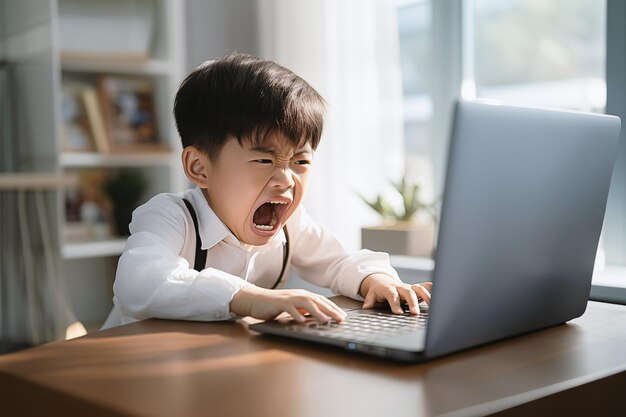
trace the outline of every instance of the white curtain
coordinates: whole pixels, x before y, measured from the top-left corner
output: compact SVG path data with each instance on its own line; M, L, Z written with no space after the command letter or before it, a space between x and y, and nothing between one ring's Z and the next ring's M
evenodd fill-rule
M370 199L389 187L389 180L398 180L404 170L402 91L395 3L391 1L363 0L259 0L261 57L273 60L300 75L322 94L329 104L323 138L316 154L312 179L304 203L309 213L318 221L329 226L350 249L360 248L360 226L377 224L379 217L357 197L357 191Z

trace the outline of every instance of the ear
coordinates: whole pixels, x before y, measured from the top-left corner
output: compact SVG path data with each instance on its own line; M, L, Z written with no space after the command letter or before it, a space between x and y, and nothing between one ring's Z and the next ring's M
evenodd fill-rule
M188 146L183 149L182 156L182 163L185 174L188 178L191 181L199 187L204 189L208 188L208 173L210 169L210 160L205 154L193 146Z

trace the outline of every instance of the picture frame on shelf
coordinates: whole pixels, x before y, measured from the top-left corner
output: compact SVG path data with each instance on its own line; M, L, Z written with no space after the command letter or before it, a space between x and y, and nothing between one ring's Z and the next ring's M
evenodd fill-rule
M168 147L160 142L155 108L154 85L153 80L147 77L112 75L103 75L98 78L98 89L105 127L111 152L148 152L169 151Z
M65 82L62 87L62 97L61 110L63 122L63 150L67 152L95 152L108 153L110 149L104 126L96 89L88 84L76 82Z
M91 128L97 151L101 153L111 153L111 147L104 122L102 109L100 103L98 92L95 87L89 86L84 90L82 95L87 115Z
M83 95L83 92L86 87L85 85L76 83L64 83L62 87L61 104L62 125L63 129L62 136L62 146L64 151L69 152L92 152L96 150L95 141L92 128L88 117Z

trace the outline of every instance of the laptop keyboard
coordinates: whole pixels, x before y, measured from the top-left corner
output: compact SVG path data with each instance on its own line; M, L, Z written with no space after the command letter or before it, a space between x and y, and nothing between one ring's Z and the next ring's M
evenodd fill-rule
M326 336L338 339L362 342L379 340L421 330L426 328L428 317L428 310L420 312L419 316L410 315L408 312L401 315L371 311L365 312L351 312L344 322L340 323L333 321L326 324L320 323L311 317L307 317L307 321L301 324L294 324L289 326L290 330L301 333L319 336Z

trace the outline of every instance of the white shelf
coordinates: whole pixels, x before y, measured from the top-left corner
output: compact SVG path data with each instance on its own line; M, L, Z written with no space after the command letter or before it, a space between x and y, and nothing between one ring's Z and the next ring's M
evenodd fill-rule
M172 152L114 154L88 153L69 153L68 152L60 154L60 164L65 167L124 167L147 166L168 166L172 164L174 156Z
M126 238L117 238L108 240L84 242L79 242L71 243L67 242L62 245L61 251L64 259L73 259L90 258L110 256L118 256L123 252L126 242Z
M93 58L91 59L81 59L61 58L61 64L62 70L67 71L98 73L115 73L145 75L169 75L172 70L172 66L170 62L165 60L149 59L144 62L138 61L137 62L131 61L126 62Z
M70 19L63 19L62 12L75 17L83 8L81 0L48 0L54 19L50 32L54 33L51 49L55 64L53 69L58 72L54 78L61 82L55 86L56 102L61 103L62 82L76 80L90 84L97 89L94 76L111 74L132 75L152 79L154 86L154 109L162 146L127 149L114 149L112 153L89 152L68 152L61 149L62 138L54 137L57 144L56 159L58 171L67 175L85 169L143 168L150 173L146 177L146 197L162 192L182 189L186 184L180 165L180 147L172 113L172 105L178 85L184 77L184 1L158 0L151 1L154 23L153 38L149 50L138 52L124 47L117 52L104 52L96 46L86 49L72 49L70 44L64 51L59 39L62 24L75 24L74 32L90 35L89 31L80 31L80 24ZM60 227L61 257L75 266L78 262L72 260L85 260L86 265L97 265L101 258L120 256L125 246L126 238L109 237L104 239L80 240L80 236L67 236ZM126 7L132 1L111 2L107 0L92 0L88 13L83 16L84 20L94 18L103 21L120 7ZM60 225L66 222L63 193L59 193L57 204L57 220ZM58 118L56 132L62 132L62 120ZM116 25L112 24L108 30L115 36ZM83 272L68 268L75 275ZM105 275L100 271L92 271L97 276Z
M76 187L78 184L78 178L73 175L61 174L54 172L42 173L44 172L33 172L29 173L19 172L17 173L0 173L0 190L31 190L54 189L59 189L71 187Z

